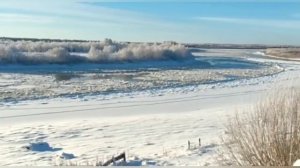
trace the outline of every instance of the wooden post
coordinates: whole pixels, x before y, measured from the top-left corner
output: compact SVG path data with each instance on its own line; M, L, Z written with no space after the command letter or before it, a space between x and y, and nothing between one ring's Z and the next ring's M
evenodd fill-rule
M191 145L190 141L188 139L188 149L190 149L190 145Z
M104 166L108 166L112 163L116 163L114 162L117 161L121 159L123 159L124 162L126 162L126 156L124 151L123 153L122 153L119 155L115 157L113 155L112 159L111 159L107 161L103 164L101 165Z
M199 138L199 147L201 147L201 138Z

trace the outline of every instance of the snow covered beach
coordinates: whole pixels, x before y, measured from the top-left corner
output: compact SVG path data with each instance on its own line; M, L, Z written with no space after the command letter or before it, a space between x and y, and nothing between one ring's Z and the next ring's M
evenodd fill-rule
M207 62L212 66L199 66L194 62L163 64L165 68L158 69L162 65L136 71L138 64L132 68L127 65L116 72L115 68L107 67L104 75L94 79L100 73L92 71L77 74L69 80L55 81L55 76L43 72L39 74L14 72L14 69L2 68L1 75L0 140L0 165L56 165L58 161L67 163L69 159L56 159L60 152L72 153L75 157L70 160L79 164L94 163L98 160L105 160L115 154L125 151L131 164L140 165L223 165L218 151L223 148L219 138L224 132L224 125L229 117L239 110L247 108L264 97L267 92L271 90L291 86L299 87L300 62L269 59L260 55L256 55L254 50L216 50L194 53L196 61ZM52 148L61 150L48 150L41 152L23 150L23 146L35 141L48 142ZM193 149L188 150L187 141L191 141ZM198 138L202 139L202 146L198 147ZM105 85L113 87L117 91L112 91ZM181 69L177 65L185 65ZM49 89L53 94L49 96ZM75 94L65 94L72 92Z

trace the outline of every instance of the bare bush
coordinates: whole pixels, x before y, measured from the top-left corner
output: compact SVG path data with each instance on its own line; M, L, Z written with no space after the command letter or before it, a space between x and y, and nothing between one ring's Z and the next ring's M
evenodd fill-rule
M224 137L225 145L235 162L240 165L263 166L291 166L296 160L300 158L300 91L292 89L283 93L279 92L270 96L267 100L263 101L253 108L250 113L238 114L230 121L227 127L227 136Z

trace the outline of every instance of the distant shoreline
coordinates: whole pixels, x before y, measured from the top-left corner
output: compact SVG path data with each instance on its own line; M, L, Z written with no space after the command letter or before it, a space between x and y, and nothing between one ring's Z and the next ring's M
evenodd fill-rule
M266 52L263 52L259 53L260 55L271 58L276 59L290 61L300 61L300 57L297 58L293 57L286 57L274 55L267 54Z

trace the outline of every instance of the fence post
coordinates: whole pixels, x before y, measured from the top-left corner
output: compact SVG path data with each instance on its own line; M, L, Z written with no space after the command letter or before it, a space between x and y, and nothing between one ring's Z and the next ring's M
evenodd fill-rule
M199 138L199 147L201 147L201 138Z

